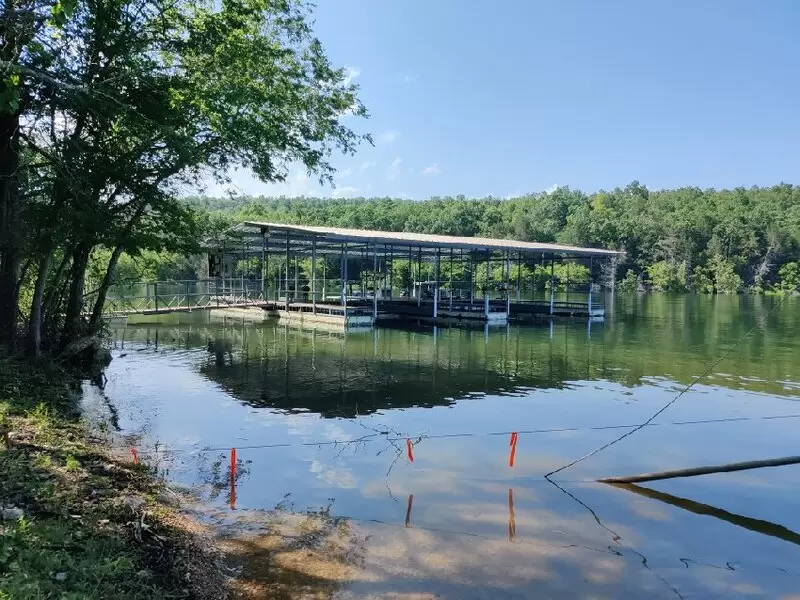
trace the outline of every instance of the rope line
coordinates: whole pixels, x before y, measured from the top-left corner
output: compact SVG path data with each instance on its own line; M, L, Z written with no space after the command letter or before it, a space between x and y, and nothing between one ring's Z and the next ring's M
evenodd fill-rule
M389 437L386 433L376 432L356 439L346 440L331 440L311 442L289 442L266 444L240 445L233 444L222 447L216 447L172 450L168 449L156 449L138 452L140 456L151 456L159 454L192 454L212 452L226 452L234 447L239 450L265 449L299 447L312 447L356 444L371 441L377 439L384 439L389 442L405 442L409 437ZM509 431L485 432L471 432L444 434L427 434L410 436L421 440L430 439L447 439L473 437L507 436L516 433L520 435L530 435L552 433L613 430L620 429L635 429L643 427L639 424L620 424L606 426L555 428ZM789 414L752 417L735 417L659 423L646 423L644 427L676 426L769 420L798 419L800 414Z
M731 348L721 354L716 360L712 361L704 371L686 386L675 396L645 421L631 430L574 460L546 474L544 478L549 479L551 476L582 462L619 442L651 424L653 420L663 413L700 381L708 376L720 363L743 343L758 327L757 323L741 336ZM765 320L776 310L780 307L790 294L786 293L770 309L763 318Z

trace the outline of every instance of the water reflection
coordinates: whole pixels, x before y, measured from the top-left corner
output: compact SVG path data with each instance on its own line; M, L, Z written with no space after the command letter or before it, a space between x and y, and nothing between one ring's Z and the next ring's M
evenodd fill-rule
M732 475L660 484L658 492L636 493L593 483L597 477L791 454L796 435L800 374L799 302L769 314L769 300L618 298L618 312L589 331L585 323L469 330L440 328L380 329L346 335L181 315L115 330L115 348L104 396L95 402L124 433L135 437L146 460L161 462L171 481L195 489L210 520L239 549L243 571L256 581L279 563L288 579L263 594L299 589L323 597L469 598L588 597L732 597L755 592L774 598L800 591L797 544L785 542L800 529L800 518L791 500L800 484L800 470ZM603 444L653 414L724 350L730 351L713 375L695 387L653 425L572 470L553 487L541 475ZM738 339L754 325L758 332L734 349Z

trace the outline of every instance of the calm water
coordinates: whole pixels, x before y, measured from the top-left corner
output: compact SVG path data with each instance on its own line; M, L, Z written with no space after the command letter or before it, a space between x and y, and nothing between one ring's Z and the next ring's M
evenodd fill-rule
M617 297L605 324L578 322L490 329L382 328L348 335L215 319L201 312L115 328L114 357L104 392L87 388L86 405L112 425L172 482L193 488L219 531L258 530L261 510L323 510L326 515L346 518L358 547L349 555L358 569L325 589L335 598L745 597L800 598L800 465L658 482L631 491L594 483L598 477L798 454L800 422L800 301L794 297L775 308L776 298ZM650 426L554 477L557 487L542 475L611 440L647 418L718 361L709 373ZM237 448L237 469L231 486L230 449ZM510 432L518 432L513 468L510 464Z

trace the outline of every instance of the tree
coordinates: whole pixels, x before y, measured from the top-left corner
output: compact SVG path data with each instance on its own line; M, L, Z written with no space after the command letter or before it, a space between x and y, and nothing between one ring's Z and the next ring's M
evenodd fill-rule
M796 291L800 286L800 263L796 262L788 262L781 267L779 271L780 283L780 289L784 291Z
M72 0L41 7L23 49L2 57L9 74L0 90L2 117L16 126L17 136L4 144L13 167L22 155L31 156L28 172L3 179L5 197L12 197L18 179L33 185L39 207L24 219L12 200L0 205L0 232L21 231L37 261L30 331L39 331L48 311L61 316L61 344L98 327L104 299L121 256L149 250L191 252L201 232L193 211L176 199L176 191L207 176L223 179L231 168L244 165L266 182L285 179L290 163L300 163L323 181L332 181L331 155L335 152L351 153L370 137L357 134L341 122L345 115L367 116L355 86L346 81L344 70L332 67L309 25L310 9L302 2L273 2L266 0L226 0L218 5L197 0ZM81 323L87 267L96 247L112 249L86 331ZM0 277L9 277L19 284L19 240L4 234L0 248ZM8 342L16 323L18 303L5 288L0 307L0 342ZM16 13L3 12L3 39L19 39ZM60 261L55 279L49 274L56 258Z

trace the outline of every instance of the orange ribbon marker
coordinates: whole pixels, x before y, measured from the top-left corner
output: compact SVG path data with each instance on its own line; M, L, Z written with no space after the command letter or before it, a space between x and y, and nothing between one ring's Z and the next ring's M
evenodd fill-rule
M233 511L236 507L236 489L235 485L236 469L236 464L237 460L236 449L232 447L230 458L230 506Z
M407 439L407 453L409 462L413 463L414 462L413 449L413 445L410 439Z
M406 527L410 527L411 518L411 514L413 502L413 494L409 494L407 506L407 510L406 514L405 525Z
M133 463L138 466L139 462L138 454L135 448L130 448L130 452L133 458Z
M516 449L518 438L518 434L512 431L510 441L510 449L511 447L509 458L509 467L513 468L515 459Z

